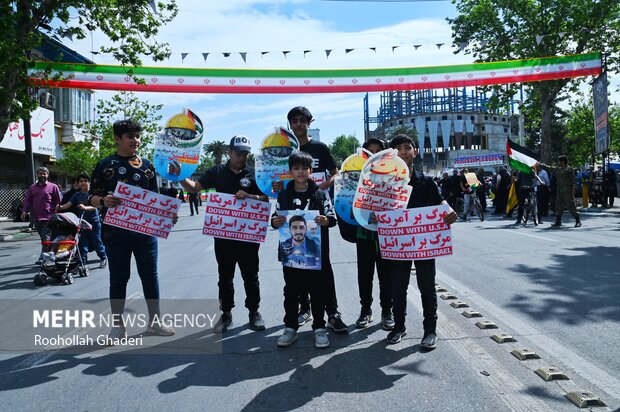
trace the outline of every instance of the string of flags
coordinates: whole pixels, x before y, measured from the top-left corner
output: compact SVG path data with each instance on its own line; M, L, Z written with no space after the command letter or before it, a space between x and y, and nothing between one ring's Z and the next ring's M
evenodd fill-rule
M327 60L337 49L325 49L319 50L306 49L302 50L289 50L273 51L273 50L253 52L244 51L212 52L190 52L170 53L168 56L169 61L174 55L180 55L182 64L190 55L201 55L205 63L209 56L222 56L225 58L229 58L239 55L245 64L249 55L255 54L262 58L266 55L270 54L281 53L285 60L290 53L294 54L301 53L305 59L309 53L314 53L319 52L324 53ZM413 48L413 51L417 51L422 48L430 46L440 50L446 45L445 41L436 43L418 43L402 45L394 45L381 48L390 49L394 53L399 49ZM548 37L557 36L560 40L574 33L560 32L549 34L540 34L535 36L536 45L540 45L544 39ZM370 50L377 54L378 47L358 47L356 48L347 48L343 49L345 56L355 51L364 50ZM494 40L484 40L480 41L479 46L483 48L490 44L500 45L501 40L498 39ZM461 53L473 42L465 41L458 43L457 48ZM581 28L580 33L590 33L591 29ZM519 42L518 38L513 38L509 41L515 45ZM103 54L98 51L90 51L91 54L96 55ZM72 40L72 36L69 34L61 36Z

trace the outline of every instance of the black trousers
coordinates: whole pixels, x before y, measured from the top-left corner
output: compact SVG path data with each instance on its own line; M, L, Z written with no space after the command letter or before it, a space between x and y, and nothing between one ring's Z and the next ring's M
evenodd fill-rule
M332 315L338 312L338 307L335 286L334 274L330 260L322 258L322 266L324 294L323 301L325 311L328 315ZM299 295L299 302L300 308L306 311L310 308L311 301L307 291L302 290ZM314 306L314 301L312 305Z
M539 216L547 216L549 211L549 188L545 185L539 185L537 189L537 198L538 212Z
M416 260L412 263L415 264L417 285L420 292L423 311L423 326L425 334L436 332L437 314L437 297L435 289L435 259L429 260ZM393 311L396 330L402 328L405 324L407 301L407 290L409 283L412 261L394 261L389 262L389 267L391 279L391 287L393 303Z
M298 312L300 307L299 300L300 295L310 295L313 320L312 329L325 328L325 305L324 300L326 288L326 273L322 270L307 270L283 266L283 271L285 283L284 290L284 308L285 312L284 321L285 326L297 330L298 328Z
M380 305L383 310L389 310L392 306L392 302L390 286L390 281L387 261L380 257L378 238L374 232L368 234L366 238L358 238L356 241L357 261L358 281L359 293L362 310L370 309L373 301L372 295L373 285L373 279L376 265L379 284L379 293Z
M257 243L246 242L226 239L214 238L214 247L218 268L219 279L218 283L219 291L220 309L225 312L230 312L234 306L234 280L235 266L238 265L243 279L246 296L245 303L245 307L251 312L258 311L260 300L259 281L258 277L259 263L258 253L260 245Z
M197 214L199 214L198 198L196 197L189 197L189 201L190 211L191 215L193 215L195 210L196 215Z

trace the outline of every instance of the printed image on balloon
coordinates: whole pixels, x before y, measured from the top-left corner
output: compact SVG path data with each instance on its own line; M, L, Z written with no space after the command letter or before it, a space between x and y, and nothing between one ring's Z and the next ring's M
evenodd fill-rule
M266 136L262 141L260 148L260 152L255 159L255 170L256 182L260 190L266 195L273 198L277 197L279 184L283 186L293 177L289 174L288 157L300 147L296 137L289 131L282 127L276 127L273 133Z

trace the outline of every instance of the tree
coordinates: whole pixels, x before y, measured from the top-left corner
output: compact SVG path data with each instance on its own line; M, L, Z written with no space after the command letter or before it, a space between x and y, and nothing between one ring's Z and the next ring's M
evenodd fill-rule
M90 137L83 141L70 144L63 148L63 158L59 159L53 167L56 172L70 176L74 176L81 172L90 174L99 160L116 152L116 145L112 126L115 121L125 119L132 119L136 121L142 126L140 154L151 159L153 153L152 142L162 128L160 124L162 117L160 113L163 105L152 105L145 101L139 99L133 92L120 92L108 100L102 100L98 102L96 110L96 119L92 122L85 124L84 127Z
M452 27L455 46L465 45L464 52L473 55L477 61L487 62L497 60L520 59L600 51L606 56L607 70L618 72L620 61L620 3L616 0L481 0L456 0L458 17L448 20ZM540 147L542 159L548 163L552 154L553 132L553 119L557 115L556 104L562 94L574 90L580 80L563 79L526 84L529 100L525 105L534 105L539 109ZM494 87L499 107L514 95L516 84L511 87L500 86Z
M566 131L564 152L568 155L571 163L575 165L580 165L592 162L595 147L593 127L594 123L593 104L591 99L585 103L576 103L568 113L568 117L566 123ZM610 151L612 155L618 155L620 151L620 107L610 105L609 110L609 129L611 133L611 138Z
M354 153L356 149L360 147L361 145L356 136L352 135L344 136L346 135L341 135L336 137L333 142L329 146L330 151L332 155L336 161L339 166L346 158Z
M403 134L409 136L419 147L419 143L417 135L417 131L411 127L406 125L401 125L389 131L387 138L387 142L391 141L396 135Z
M170 52L167 46L154 40L161 26L169 22L176 16L177 8L174 0L159 1L157 13L153 10L155 2L146 0L123 1L103 0L69 0L65 1L39 1L35 2L17 1L0 2L0 30L2 34L0 38L0 132L0 142L9 123L21 118L29 120L31 111L37 107L36 96L29 87L27 70L33 58L32 51L41 45L44 36L84 39L90 31L99 30L109 38L110 42L100 48L99 52L111 54L120 64L127 66L128 75L133 75L132 67L141 65L140 55L146 55L156 61L160 61L167 57ZM58 59L63 60L60 53Z
M227 156L229 146L223 141L216 140L210 143L203 145L203 151L212 157L215 165L221 165L224 157Z

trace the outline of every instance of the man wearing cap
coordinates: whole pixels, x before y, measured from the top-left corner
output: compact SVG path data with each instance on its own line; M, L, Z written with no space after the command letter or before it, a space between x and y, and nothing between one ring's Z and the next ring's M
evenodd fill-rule
M232 315L231 311L234 306L234 278L235 266L239 265L244 284L246 295L245 305L249 312L249 325L252 330L259 331L265 329L265 324L259 312L260 297L258 273L259 267L259 259L258 254L260 244L238 240L224 239L215 237L214 246L218 268L219 279L218 284L219 290L220 308L223 312L214 329L219 332L225 332L232 323ZM246 136L238 135L232 138L229 145L229 161L225 164L217 165L208 170L196 182L186 179L179 182L190 194L213 188L218 192L235 195L239 199L247 198L268 202L268 197L263 194L255 183L252 170L248 168L246 164L248 155L251 151L250 141ZM180 171L178 164L171 164L168 172L179 175Z
M50 234L47 228L50 219L61 199L61 192L58 186L54 183L48 181L49 175L49 170L45 167L39 167L36 172L37 176L37 182L30 186L27 190L23 204L21 217L24 221L28 212L32 205L35 223L35 227L42 241L50 241ZM41 253L45 252L46 247L42 246ZM40 263L40 259L35 264Z

